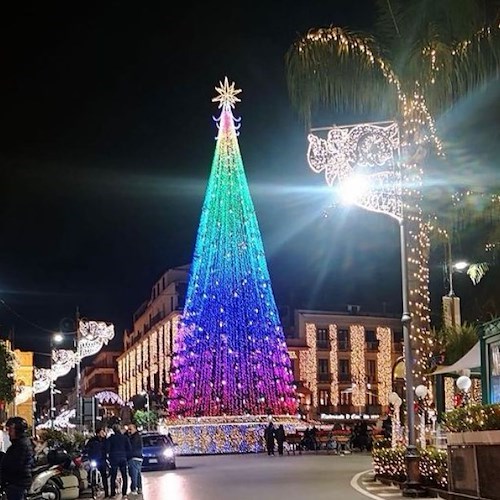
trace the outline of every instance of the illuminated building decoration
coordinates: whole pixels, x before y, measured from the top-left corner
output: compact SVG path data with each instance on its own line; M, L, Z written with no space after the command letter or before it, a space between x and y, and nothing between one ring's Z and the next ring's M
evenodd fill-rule
M400 146L398 125L391 122L382 124L364 124L329 128L326 140L313 134L308 135L309 145L307 156L309 165L314 172L319 173L324 170L327 184L332 187L335 182L339 182L341 189L347 184L354 181L367 183L355 204L372 211L391 215L401 219L403 210L401 198L401 173L397 163L399 144Z
M183 455L197 455L235 453L257 453L265 451L264 431L268 423L267 416L256 416L244 415L240 417L216 417L191 419L187 418L183 425L177 425L173 422L163 429L161 423L159 427L160 432L170 432L176 445L176 453ZM277 417L274 421L275 426L283 424L286 434L295 433L298 421L292 417Z
M77 348L76 352L71 350L57 349L52 351L52 364L51 369L43 369L35 368L34 373L33 393L37 394L43 392L49 389L51 380L55 380L60 377L64 376L84 358L97 354L108 342L114 338L114 325L101 321L88 321L80 320L78 326L78 331Z
M392 391L392 334L390 329L386 327L378 327L376 331L377 339L379 343L377 358L378 382L378 403L384 406L389 405L389 396Z
M95 394L94 397L102 404L108 403L109 404L116 404L121 406L125 406L125 402L123 400L119 395L112 391L102 391L100 392Z
M80 359L97 354L101 350L103 346L108 344L108 342L114 338L114 325L101 321L88 321L80 320L78 326L79 330L78 349L78 354Z
M308 350L299 352L300 373L306 385L310 390L312 395L312 400L311 402L313 406L318 406L317 375L317 358L316 354L317 348L317 336L315 324L306 324L306 343L308 347Z
M455 407L455 398L454 400L455 392L455 379L452 377L444 377L444 395L445 411L453 410Z
M76 352L71 350L61 349L54 349L52 352L52 375L55 380L60 377L64 376L70 372L72 368L76 365L78 359Z
M331 376L330 395L330 401L332 405L337 406L339 402L338 369L338 352L337 333L337 329L336 325L330 325L329 328L330 357L330 372Z
M199 225L182 319L178 332L174 332L174 352L169 393L169 409L172 415L191 416L241 415L245 413L264 414L269 412L278 415L296 412L296 400L292 370L283 332L274 298L258 223L247 183L237 137L240 122L231 113L241 91L226 79L216 88L218 95L212 100L219 103L218 133L214 156Z
M366 403L366 377L365 354L365 332L363 327L358 325L352 325L350 328L351 354L351 373L353 385L352 398L352 404L356 407L364 407Z
M420 190L422 173L410 156L400 165L400 149L408 146L408 135L415 132L416 123L425 124L431 134L421 141L428 141L430 137L439 145L431 118L420 95L415 95L409 104L402 95L402 108L412 107L404 112L405 122L402 128L404 135L400 138L398 125L394 122L368 123L340 127L336 126L318 130L328 130L326 139L314 134L309 134L308 162L312 170L317 173L324 171L327 184L332 186L337 182L342 193L356 191L356 199L348 200L364 209L389 215L401 224L403 220L408 224L405 230L408 251L407 256L409 295L408 305L412 321L410 325L410 339L415 363L413 373L417 379L425 382L428 362L432 351L432 339L430 335L430 307L428 257L430 242L428 225L422 221L421 196Z
M33 392L36 394L41 393L49 389L51 383L52 377L52 373L51 369L39 368L34 367L34 379Z
M164 325L159 333L158 338L158 346L159 358L158 362L159 380L159 387L163 389L164 383L164 374L165 364L164 347L163 343L164 337L163 333Z

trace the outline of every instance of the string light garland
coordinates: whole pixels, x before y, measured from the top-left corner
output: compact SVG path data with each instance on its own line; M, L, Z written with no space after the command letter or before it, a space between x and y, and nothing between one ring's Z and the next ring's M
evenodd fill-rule
M219 129L211 171L200 220L182 319L174 336L174 355L170 374L169 409L171 414L181 416L195 416L240 415L246 413L294 414L296 410L296 398L290 361L284 336L273 294L262 241L243 166L237 138L238 122L231 113L241 91L226 79L216 88L218 95L212 100L219 103L220 115L216 120Z
M51 368L47 369L34 368L34 387L33 392L36 394L46 391L50 386L50 382L55 380L65 375L84 358L95 355L106 345L114 338L115 333L113 324L101 321L94 321L80 320L78 326L79 332L79 337L76 351L60 349L52 350L51 354L52 358Z
M314 408L318 405L317 374L317 334L316 325L312 323L306 323L306 344L309 349L299 352L300 360L300 374L306 385L311 390L311 403Z
M365 349L365 331L363 326L357 325L351 325L350 330L351 358L351 378L353 382L352 403L355 407L364 407L366 403L366 372Z
M389 396L392 391L392 334L390 328L384 327L377 327L376 334L379 345L377 356L378 384L378 401L381 406L389 406Z

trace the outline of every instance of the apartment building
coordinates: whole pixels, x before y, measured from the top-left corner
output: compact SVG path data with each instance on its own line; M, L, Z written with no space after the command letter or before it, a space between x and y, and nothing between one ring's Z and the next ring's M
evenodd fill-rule
M300 410L305 416L316 417L325 414L378 413L388 406L388 399L391 392L396 391L402 394L403 389L402 370L402 347L403 343L401 322L399 318L362 313L359 306L348 306L346 313L322 311L300 310L295 311L295 328L286 338L292 363L292 367L300 400Z
M128 401L135 395L147 391L158 393L164 392L169 381L169 375L174 341L180 316L183 310L189 271L189 264L170 269L161 276L153 285L149 299L142 304L133 316L133 330L124 332L124 352L118 358L118 393L124 401Z
M322 414L369 413L378 413L388 405L389 394L394 390L403 395L402 330L400 318L363 313L359 306L349 306L345 313L325 311L297 310L294 314L294 327L285 333L302 414L315 418ZM124 351L118 358L118 392L123 401L128 401L135 395L146 391L164 398L166 394L175 338L184 303L189 269L188 265L168 270L153 286L150 297L135 313L133 330L124 334Z

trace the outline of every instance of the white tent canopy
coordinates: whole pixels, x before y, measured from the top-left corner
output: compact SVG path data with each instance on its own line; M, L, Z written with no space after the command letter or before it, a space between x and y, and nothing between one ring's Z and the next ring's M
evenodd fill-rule
M449 366L442 366L432 373L432 375L436 375L450 373L459 373L463 370L469 369L474 372L478 373L481 364L480 361L480 342L478 341L474 346L474 347L455 363Z

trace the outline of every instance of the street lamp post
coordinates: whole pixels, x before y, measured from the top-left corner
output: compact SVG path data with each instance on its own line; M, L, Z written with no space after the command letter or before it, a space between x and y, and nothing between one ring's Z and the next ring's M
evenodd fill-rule
M50 386L50 412L49 412L51 423L51 429L55 428L54 427L55 413L55 378L53 372L54 352L54 348L55 344L60 344L63 340L63 336L58 333L52 336L50 340L50 367L51 371Z
M410 331L411 317L409 311L409 294L407 260L406 233L403 216L399 218L400 234L400 243L402 282L402 309L403 309L401 321L403 330L405 373L406 379L406 403L407 413L408 441L405 458L407 473L407 480L403 492L403 496L415 497L421 495L419 463L419 456L416 444L414 399L413 355L411 344Z
M403 496L414 497L422 496L425 492L420 485L419 456L416 444L414 398L413 356L410 333L411 316L409 310L408 258L407 253L405 219L403 211L403 197L402 174L399 160L401 147L398 124L394 122L380 122L316 129L312 131L329 131L326 139L309 133L308 163L313 171L320 172L324 170L327 182L331 187L336 180L339 184L342 201L352 204L369 211L388 215L399 222L402 283L402 324L405 354L404 352L406 379L406 397L408 436L408 442L405 459L407 472L407 479L403 491Z
M150 399L148 391L144 391L143 390L142 395L145 396L146 402L146 406L145 406L147 414L147 430L150 431L150 421L151 417L150 410Z

